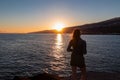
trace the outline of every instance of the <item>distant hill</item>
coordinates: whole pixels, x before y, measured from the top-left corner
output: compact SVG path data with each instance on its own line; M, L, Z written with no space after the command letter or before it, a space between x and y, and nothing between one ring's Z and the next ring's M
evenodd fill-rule
M31 33L34 34L45 33L56 33L58 31L54 30L43 30L45 31L40 31L34 32L30 32L31 35Z
M110 19L105 21L94 23L88 24L77 26L67 27L63 29L63 33L71 33L75 28L76 30L76 28L81 30L82 34L120 34L120 17L118 17L116 18ZM45 30L46 31L31 32L34 33L56 33L56 30Z

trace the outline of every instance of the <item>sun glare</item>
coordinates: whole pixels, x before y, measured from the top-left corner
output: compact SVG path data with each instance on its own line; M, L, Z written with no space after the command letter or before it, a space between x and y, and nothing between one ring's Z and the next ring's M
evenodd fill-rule
M62 31L62 29L66 26L62 23L57 23L54 25L54 29L56 29L58 31Z

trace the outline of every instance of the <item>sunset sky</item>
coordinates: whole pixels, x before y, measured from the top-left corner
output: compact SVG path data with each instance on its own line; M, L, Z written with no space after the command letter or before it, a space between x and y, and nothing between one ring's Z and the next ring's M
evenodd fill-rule
M116 17L120 17L120 0L0 0L0 32L3 33L25 33L29 32L38 31L44 30L53 29L55 24L59 22L64 24L66 28L67 27L72 26L85 24L90 23L97 22L109 19Z

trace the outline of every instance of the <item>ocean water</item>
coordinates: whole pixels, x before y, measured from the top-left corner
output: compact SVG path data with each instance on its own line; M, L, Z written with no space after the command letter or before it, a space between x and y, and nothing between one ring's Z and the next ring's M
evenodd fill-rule
M68 53L66 50L68 43L71 38L71 35L69 34L0 34L0 80L8 79L12 79L15 76L33 76L33 75L45 72L54 74L58 74L61 76L67 76L71 74L71 70L70 63L69 65L71 53ZM80 36L87 42L87 55L85 55L87 70L87 71L106 72L112 72L117 73L115 72L120 72L120 35L84 35Z

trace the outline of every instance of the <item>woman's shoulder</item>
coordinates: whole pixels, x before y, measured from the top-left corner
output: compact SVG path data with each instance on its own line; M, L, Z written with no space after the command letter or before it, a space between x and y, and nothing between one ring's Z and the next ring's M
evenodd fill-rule
M70 42L73 42L75 40L71 39Z
M73 43L73 39L72 38L69 42L71 45Z
M82 39L80 39L80 42L85 43L86 43L86 41Z

